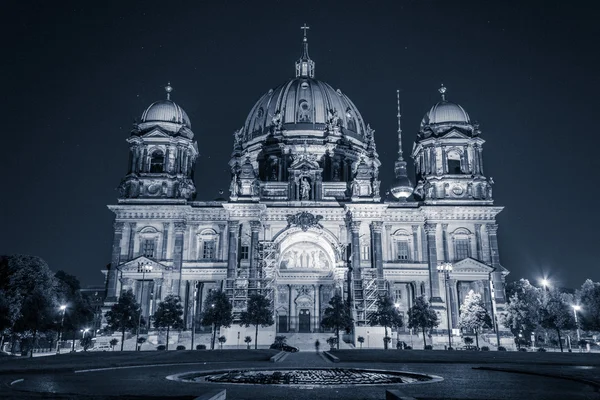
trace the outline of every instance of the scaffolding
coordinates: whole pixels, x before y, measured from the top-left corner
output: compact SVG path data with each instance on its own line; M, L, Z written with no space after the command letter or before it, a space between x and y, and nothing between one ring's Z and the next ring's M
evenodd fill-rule
M358 317L359 323L368 324L369 319L377 310L377 303L379 295L377 273L376 269L372 268L363 268L361 271L361 280L358 282L360 286L360 297L357 296ZM354 291L358 293L358 290Z
M277 260L277 247L275 243L270 241L260 241L258 248L258 275L257 277L258 281L256 286L259 293L269 299L273 307L274 303L275 275Z

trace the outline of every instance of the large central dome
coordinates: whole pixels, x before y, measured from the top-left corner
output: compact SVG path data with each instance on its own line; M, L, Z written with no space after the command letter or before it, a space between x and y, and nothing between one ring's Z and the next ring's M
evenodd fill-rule
M313 78L300 76L290 80L276 88L270 90L258 100L247 117L244 127L245 136L249 139L270 133L273 127L279 126L290 134L295 134L291 131L319 131L324 133L328 123L335 119L344 134L364 136L366 130L363 119L355 105L345 94L326 83Z

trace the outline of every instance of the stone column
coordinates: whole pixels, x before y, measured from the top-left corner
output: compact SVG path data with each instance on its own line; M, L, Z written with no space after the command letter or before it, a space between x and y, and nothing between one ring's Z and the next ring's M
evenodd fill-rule
M428 261L428 256L427 239L425 233L424 226L421 230L421 249L422 261Z
M442 224L442 235L443 245L444 261L449 262L450 260L449 254L447 232L448 224Z
M132 222L128 224L129 226L129 230L128 251L128 260L132 260L134 257L134 251L135 237L136 223Z
M315 316L316 321L315 330L316 332L320 332L320 321L321 299L321 285L317 283L316 287L315 292Z
M441 302L440 294L439 281L439 275L437 269L437 252L436 239L437 223L429 223L425 225L425 229L427 236L428 253L429 267L431 302Z
M476 249L477 259L481 261L483 261L482 249L481 238L481 224L475 224L475 233Z
M233 289L233 283L232 279L236 278L236 272L238 256L238 241L239 225L239 221L229 221L228 232L228 252L227 275L227 289Z
M385 224L385 227L386 233L383 237L385 245L386 251L388 253L384 253L384 260L388 260L392 262L396 260L393 259L393 251L392 247L393 243L391 236L392 225L390 224Z
M180 286L182 277L183 248L184 244L184 236L186 228L186 221L179 221L174 223L174 229L175 235L173 253L173 271L174 273L172 286L173 288L173 294L180 297L181 290Z
M219 225L218 223L219 233L219 238L218 249L216 249L216 255L218 260L225 260L226 258L225 250L226 248L226 241L227 239L225 234L226 224L222 223L220 223Z
M161 259L165 260L166 258L167 260L167 253L169 234L169 229L170 223L164 221L163 226L163 239L161 253Z
M122 222L115 222L113 226L114 228L114 233L110 269L108 272L107 296L106 301L116 301L119 294L117 291L118 279L118 267L120 263L121 245L124 223Z
M384 273L383 268L382 249L381 230L382 232L383 222L381 221L373 221L370 226L371 228L371 232L373 251L372 249L374 267L377 269L377 280L378 290L381 295L385 289Z
M417 225L412 225L411 228L412 228L413 242L413 261L416 262L420 261L419 253L419 249L418 232L419 226Z
M504 286L499 256L497 234L498 224L487 224L486 227L488 234L490 246L490 252L491 266L495 269L491 274L494 290L494 297L497 304L504 304L505 302Z
M361 279L360 254L360 235L359 237L361 221L351 221L350 224L351 235L352 257L351 263L353 272L353 278L356 280ZM354 297L353 293L350 294Z
M477 148L477 153L479 168L481 175L484 175L483 162L482 153L482 149L479 145Z
M296 309L294 295L295 294L294 285L289 285L290 300L290 319L289 328L290 332L296 332L296 326L297 322L296 313Z
M190 238L189 243L190 247L189 252L189 259L196 261L200 258L201 254L202 253L198 254L198 251L202 252L202 249L198 249L198 231L199 225L198 223L194 223L190 228Z
M258 286L258 281L257 283L258 275L257 271L258 267L258 249L259 243L258 243L261 224L259 221L250 221L251 235L251 239L249 251L249 259L250 263L249 268L249 288L252 291L248 294L253 294Z

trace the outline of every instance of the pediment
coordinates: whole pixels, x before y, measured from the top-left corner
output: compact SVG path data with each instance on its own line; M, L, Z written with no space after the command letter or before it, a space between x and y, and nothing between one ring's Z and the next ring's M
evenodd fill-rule
M494 268L473 258L469 257L463 260L453 263L453 267L452 272L455 273L467 272L471 273L475 272L478 273L490 273L494 271Z
M138 272L139 265L146 265L152 267L151 272L153 273L170 271L170 267L144 256L140 256L120 265L119 269L123 272Z
M470 139L468 138L470 137L456 130L451 130L451 131L447 133L440 137L447 138L466 139Z
M161 129L157 127L155 127L155 128L148 132L143 135L144 138L168 138L171 136Z

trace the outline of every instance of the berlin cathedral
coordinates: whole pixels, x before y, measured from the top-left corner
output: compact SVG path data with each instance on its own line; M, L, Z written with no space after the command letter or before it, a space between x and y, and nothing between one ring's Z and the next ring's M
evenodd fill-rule
M191 122L183 108L170 99L172 86L166 86L166 99L154 102L142 114L127 140L129 147L128 171L120 183L118 204L108 206L115 216L111 263L104 272L107 286L105 309L116 302L121 291L132 289L140 303L146 321L166 295L180 295L187 331L205 306L204 301L211 290L223 290L232 302L235 318L244 310L249 293L262 293L272 300L275 325L260 330L273 334L320 333L320 318L334 293L351 298L357 333L363 331L380 295L389 294L406 320L408 310L418 296L425 296L439 315L438 334L457 328L460 305L470 290L480 293L494 321L504 310L506 269L500 264L495 217L504 208L493 205L492 180L485 177L483 165L483 133L463 107L446 99L446 88L440 87L441 99L423 117L411 151L415 172L415 185L409 180L401 143L400 110L398 101L398 157L395 163L395 182L382 184L378 177L381 165L376 148L374 132L345 92L315 78L315 62L310 58L305 30L300 58L295 62L295 76L261 96L251 109L242 127L233 134L233 149L229 163L231 174L228 199L197 200L193 169L199 153ZM244 330L235 324L221 331L234 342L234 331ZM409 332L405 326L397 334Z

